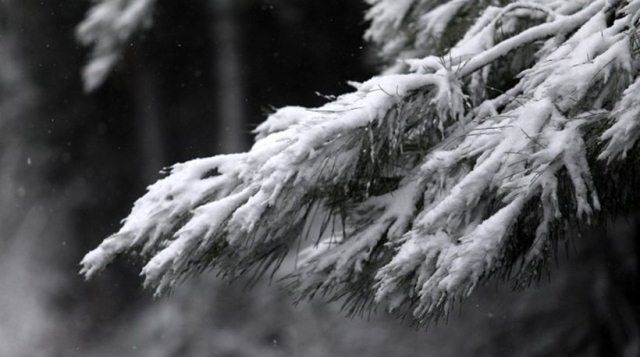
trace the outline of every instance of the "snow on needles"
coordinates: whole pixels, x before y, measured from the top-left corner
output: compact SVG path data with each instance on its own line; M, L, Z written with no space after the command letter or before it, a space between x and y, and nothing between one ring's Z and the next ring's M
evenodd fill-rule
M92 91L102 84L119 58L122 48L126 46L135 32L140 28L149 24L151 20L151 13L155 0L100 0L91 7L86 17L76 30L78 39L84 44L93 46L89 61L83 70L83 78L86 91Z
M602 207L589 163L624 159L640 135L640 97L638 24L640 1L565 1L547 0L512 2L500 8L487 1L370 0L368 39L382 44L383 56L403 59L394 69L357 86L356 90L318 108L289 107L278 110L256 129L256 143L249 152L195 160L173 166L170 175L149 187L148 193L139 199L120 230L83 258L81 271L90 278L121 253L139 251L148 264L142 269L147 283L161 293L189 274L212 267L230 278L276 266L306 238L317 241L301 254L290 279L298 295L354 296L354 305L362 300L413 314L420 322L446 312L456 299L467 295L485 278L502 268L504 260L518 258L523 264L517 276L529 277L549 253L552 226L567 217L587 221ZM435 49L441 38L457 38L444 50ZM464 13L470 22L453 24L455 17ZM590 158L588 148L595 142L600 151ZM517 228L524 219L531 228ZM409 53L420 58L407 59Z

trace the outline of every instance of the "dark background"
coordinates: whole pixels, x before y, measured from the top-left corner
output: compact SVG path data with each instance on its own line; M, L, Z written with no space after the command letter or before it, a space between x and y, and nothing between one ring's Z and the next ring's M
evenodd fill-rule
M286 293L264 283L247 290L241 284L227 285L208 275L188 282L171 295L155 301L141 286L138 261L121 259L92 281L86 282L77 274L81 257L119 227L119 222L148 185L160 177L158 170L173 163L223 152L246 150L251 143L251 130L274 108L290 105L315 106L326 101L319 94L339 94L348 91L347 80L364 80L380 70L373 49L363 42L365 4L354 0L241 0L222 11L211 6L210 0L158 1L152 27L134 37L108 81L92 94L83 93L80 73L89 51L78 44L73 34L91 2L79 1L4 0L0 2L0 357L21 356L486 356L622 355L637 331L637 322L623 312L629 296L637 296L636 262L627 251L635 231L634 224L614 224L615 229L603 228L561 250L573 256L552 267L551 279L525 292L513 292L502 283L482 289L449 321L422 331L378 313L366 319L346 319L336 305L313 302L294 307ZM622 243L612 246L599 243L613 235Z

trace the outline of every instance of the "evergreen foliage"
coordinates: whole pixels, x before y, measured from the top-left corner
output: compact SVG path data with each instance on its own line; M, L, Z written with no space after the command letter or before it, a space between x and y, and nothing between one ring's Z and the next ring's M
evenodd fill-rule
M150 186L147 194L138 200L120 230L83 258L82 274L90 278L120 254L137 252L147 262L142 271L146 285L164 293L189 275L211 268L229 278L275 271L290 253L298 258L288 278L298 297L324 296L344 300L352 313L377 305L423 324L448 312L453 304L491 276L499 275L523 286L540 276L557 238L576 234L575 226L633 210L637 204L636 142L640 133L639 0L503 1L473 0L368 0L371 7L366 17L372 23L365 37L378 45L389 64L382 74L362 83L353 83L355 90L317 108L287 107L277 111L255 130L256 142L249 152L198 159L173 166L167 177ZM90 42L101 44L103 34L98 33ZM113 56L114 45L98 45L96 51L107 47ZM93 24L102 22L93 10Z
M98 2L92 7L84 20L77 28L77 37L82 44L94 46L89 60L83 71L84 86L87 91L92 91L102 84L117 61L122 50L130 41L133 34L142 27L149 26L151 21L151 13L156 0L103 0Z

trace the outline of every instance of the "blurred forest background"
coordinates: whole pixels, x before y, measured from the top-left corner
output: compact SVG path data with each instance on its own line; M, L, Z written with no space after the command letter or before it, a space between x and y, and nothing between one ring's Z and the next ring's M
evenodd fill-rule
M496 285L481 289L450 320L420 331L380 313L349 319L340 311L340 304L302 303L294 307L286 292L265 283L245 290L242 283L229 285L207 275L185 283L172 295L155 301L142 287L135 261L121 261L92 281L86 282L77 274L80 257L115 230L146 186L160 177L159 169L179 161L248 149L252 130L272 108L287 105L317 106L324 101L321 95L339 94L348 90L347 80L365 80L379 70L374 51L363 42L365 4L361 1L325 0L159 1L152 27L134 38L110 79L94 93L84 94L80 74L87 52L74 38L75 26L83 19L90 1L0 0L0 356L517 356L638 356L638 270L635 220L620 222L569 242L551 270L550 279L526 291L512 292L509 286Z

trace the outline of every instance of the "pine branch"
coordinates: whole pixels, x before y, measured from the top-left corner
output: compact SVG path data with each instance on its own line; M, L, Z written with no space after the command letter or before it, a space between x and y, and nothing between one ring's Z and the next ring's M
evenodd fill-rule
M91 278L118 255L138 250L147 261L143 271L146 284L161 294L189 274L213 267L228 278L274 270L300 245L308 246L288 279L300 298L318 295L346 299L352 312L378 305L424 323L446 314L454 303L469 295L478 284L497 274L524 285L539 276L556 237L575 232L571 227L632 208L637 182L625 174L635 169L636 142L640 133L640 86L637 42L640 1L540 1L510 2L503 7L489 6L480 1L372 0L368 16L372 23L367 37L379 43L408 34L442 38L454 16L475 6L478 13L457 36L457 42L442 55L430 54L390 67L387 73L355 86L357 90L315 109L289 107L278 110L256 129L256 143L249 152L195 160L173 166L170 175L149 187L149 192L137 201L121 229L83 259L82 273ZM382 49L387 56L422 52L412 41L399 41L397 50ZM509 69L497 64L510 63Z
M84 85L87 92L93 91L103 83L120 56L123 48L127 46L135 32L144 27L150 26L151 14L155 0L100 0L92 6L83 22L78 25L76 32L78 38L81 43L93 47L88 64L83 68L83 75Z

